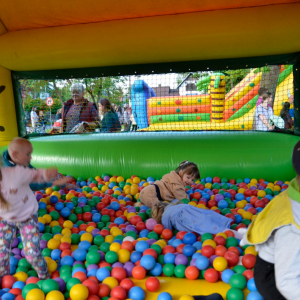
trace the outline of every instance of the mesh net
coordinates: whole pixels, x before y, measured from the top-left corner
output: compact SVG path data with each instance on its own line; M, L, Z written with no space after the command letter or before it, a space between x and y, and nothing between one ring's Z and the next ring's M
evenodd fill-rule
M260 131L293 131L294 111L293 106L294 98L293 65L272 65L256 68L186 73L148 74L136 76L122 76L87 78L80 78L64 80L41 80L19 79L27 134L52 134L98 132L173 131L191 131L195 130L204 131L222 130L245 131L253 130Z

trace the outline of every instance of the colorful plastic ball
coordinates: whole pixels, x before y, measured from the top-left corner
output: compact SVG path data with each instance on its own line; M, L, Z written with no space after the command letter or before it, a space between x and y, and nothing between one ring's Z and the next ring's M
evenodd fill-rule
M137 286L135 286L130 289L128 294L128 298L134 300L144 300L145 298L145 293L143 289Z
M160 281L155 277L150 277L146 280L145 285L146 289L151 292L155 292L159 290L160 286Z
M124 288L126 292L130 292L129 291L133 286L134 288L134 283L131 279L127 278L125 279L124 279L120 282L120 286Z
M221 277L222 281L228 284L229 284L229 283L231 276L235 274L235 272L234 271L230 269L227 269L223 271Z
M88 298L89 294L88 288L85 285L81 284L77 284L73 286L70 291L70 298L73 300L86 300Z
M22 272L17 272L14 276L17 281L21 281L26 282L27 278L28 280L28 275L24 272L20 271Z
M219 273L214 269L207 269L204 274L204 276L205 280L211 283L213 283L217 282L219 277Z
M145 224L146 224L146 227L147 229L152 231L154 228L154 226L158 223L153 219L151 218L147 220Z
M47 295L50 291L57 290L57 291L59 290L59 286L58 282L52 279L49 279L45 280L42 284L42 291Z
M226 299L229 300L244 300L244 294L242 290L237 288L230 288L227 293L226 295Z
M117 254L118 254L118 258L119 262L124 263L130 260L130 252L126 249L120 249Z
M241 274L235 274L231 276L229 283L232 288L244 289L246 286L247 282L245 277Z
M184 244L188 244L193 245L196 241L196 236L192 233L186 233L183 238L183 242Z
M151 275L156 276L160 276L162 274L163 270L163 268L161 264L160 263L156 263L154 268L150 271Z
M264 299L261 294L257 291L254 291L250 292L247 296L247 300L264 300Z
M228 265L227 260L223 257L219 257L215 258L213 262L213 266L215 269L216 270L221 272L225 270L226 269Z
M149 244L145 241L138 241L135 246L136 251L143 253L145 250L149 248Z
M116 252L112 251L108 251L105 255L105 259L107 262L112 264L118 261L118 254Z
M170 294L167 292L163 292L159 294L157 298L157 300L172 300L172 298L171 294Z
M46 300L65 300L65 298L63 294L59 291L52 291L48 293L46 297Z
M114 267L111 272L111 276L115 278L120 282L127 277L127 274L125 269L121 267Z
M10 275L5 275L2 279L1 283L2 287L3 288L7 288L11 289L13 285L17 280L14 276Z
M130 256L130 260L134 263L135 263L141 259L142 255L142 253L138 251L134 251L136 252L132 252Z
M188 263L188 259L186 255L182 254L178 254L175 259L175 265L185 265L185 267Z
M209 264L209 259L207 257L203 256L199 256L196 260L196 267L200 270L206 270L208 268Z
M146 274L146 272L145 268L144 268L141 266L137 266L133 268L132 271L132 276L136 279L140 280L145 278Z
M173 264L165 264L163 267L163 274L168 277L170 277L174 275L174 271L175 267Z
M254 279L255 278L250 278L252 279L249 279L247 283L247 287L250 292L255 291L257 291L256 285Z
M88 252L84 249L81 249L80 248L76 249L73 253L73 256L75 260L80 261L85 261L87 253Z
M110 289L111 289L119 285L118 280L112 277L108 277L104 279L102 283L106 284Z
M154 257L150 255L146 255L142 257L140 261L140 265L146 269L146 270L150 270L154 268L155 267L156 261Z
M199 274L199 269L198 271L197 267L193 266L188 266L185 270L185 277L190 280L194 280L198 278Z
M33 289L39 289L39 286L37 284L32 283L25 285L25 286L22 291L22 296L25 300L26 298L26 297L29 291ZM4 288L3 285L2 283L2 288ZM5 277L4 275L3 279Z
M41 290L37 288L35 289L33 289L28 292L26 296L26 300L43 300L45 299L45 295L42 290Z
M114 287L111 291L111 297L112 297L116 298L120 300L124 300L126 297L126 291L123 287L119 286Z
M254 266L256 261L256 256L252 254L247 254L243 256L242 261L243 266L247 268L247 269L251 269L255 267Z
M167 264L169 263L174 264L175 262L175 260L176 256L172 253L166 253L168 254L164 255L163 260L164 258L164 263Z
M97 279L101 282L103 282L105 278L110 277L110 271L106 268L99 268L97 271L96 275Z

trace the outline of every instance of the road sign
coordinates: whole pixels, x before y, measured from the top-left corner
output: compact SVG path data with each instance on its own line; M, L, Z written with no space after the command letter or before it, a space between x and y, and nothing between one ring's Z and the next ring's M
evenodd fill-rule
M46 105L48 106L52 106L53 104L53 99L50 97L49 96L46 100Z

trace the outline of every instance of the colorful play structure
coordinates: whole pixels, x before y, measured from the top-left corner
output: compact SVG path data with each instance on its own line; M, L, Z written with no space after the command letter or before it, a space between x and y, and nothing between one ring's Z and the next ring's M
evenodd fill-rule
M254 69L268 65L292 65L289 69L282 71L278 84L274 108L277 116L283 102L287 100L286 90L291 89L295 99L295 135L270 132L232 131L222 131L226 129L241 130L250 129L255 107L261 74L253 71L228 94L224 93L223 75L219 74L210 76L210 95L178 97L157 97L145 82L136 82L133 90L144 95L135 102L132 107L144 116L136 120L140 128L161 131L172 129L192 131L188 132L151 132L46 136L30 138L34 148L32 164L37 167L57 166L62 173L86 178L107 172L129 178L133 173L144 179L150 176L158 178L172 170L182 161L187 159L196 163L201 171L201 177L214 176L229 178L263 178L268 181L289 180L295 175L291 163L291 150L299 139L300 37L300 0L250 0L246 1L228 0L199 1L161 0L145 1L69 0L33 1L15 0L2 0L0 14L0 146L4 147L15 137L25 135L19 79L63 79L108 76L190 72L250 68ZM217 291L225 297L230 285L223 282L209 283L203 280L172 279L161 277L165 291L170 292L175 300L187 291L194 295L206 295ZM146 300L156 300L158 293L148 293ZM135 283L144 287L144 279ZM218 96L213 96L212 92L219 92Z
M134 115L138 124L140 129L153 131L170 130L248 130L252 129L254 116L262 74L263 73L254 68L244 79L225 95L225 75L216 73L200 79L197 84L198 91L203 91L203 85L208 84L208 94L197 95L193 96L182 96L160 97L153 96L154 91L147 83L142 80L135 81L132 87L132 99ZM288 93L294 90L293 81L293 65L289 66L282 66L277 85L273 107L275 115L279 116L284 102L288 101ZM219 84L214 85L217 79Z

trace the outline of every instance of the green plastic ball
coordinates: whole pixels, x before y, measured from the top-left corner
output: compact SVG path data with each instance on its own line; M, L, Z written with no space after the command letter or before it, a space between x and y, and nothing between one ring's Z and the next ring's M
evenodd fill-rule
M25 273L29 272L29 268L23 267L19 267L16 269L16 273L21 272L25 272Z
M52 279L48 279L44 281L42 285L42 290L46 296L49 292L50 292L54 290L59 290L59 286L58 282Z
M98 222L97 225L97 229L102 230L105 226L106 225L102 222Z
M185 273L186 267L185 265L177 265L174 270L174 273L177 278L183 278L185 277Z
M79 244L80 240L80 235L78 234L73 233L71 236L71 242L74 246L75 245Z
M78 220L76 215L74 214L70 214L68 218L68 220L72 221L74 223Z
M22 296L25 300L26 298L26 297L29 291L33 289L39 289L39 286L37 284L31 283L29 284L27 284L23 287L22 292Z
M37 272L34 270L29 270L31 271L27 272L28 277L38 277Z
M46 211L48 210L46 209L39 209L38 212L38 217L42 217L49 212Z
M130 236L134 238L135 239L137 239L137 233L134 231L129 231L127 232L126 232L125 236L128 237L126 236Z
M160 254L157 259L157 262L161 264L162 265L164 265L164 255Z
M52 228L52 233L53 235L58 234L60 234L62 230L62 227L58 225L57 225L53 227Z
M101 218L101 222L105 223L110 222L110 216L106 215L102 215Z
M52 213L51 211L49 215L53 218L51 219L57 221L58 220L60 216L59 212L55 211L52 211Z
M60 271L59 269L60 275L67 273L70 273L70 275L72 271L72 267L69 265L63 265L62 267L61 265Z
M229 289L226 295L226 299L229 300L244 300L244 294L242 290L236 288L232 288L230 289Z
M114 239L114 241L117 240L123 241L124 238L126 238L122 235L117 235Z
M98 235L94 237L93 241L95 245L100 246L104 241L105 240L103 236L102 235Z
M41 240L45 240L48 241L53 238L53 235L49 233L44 233L41 238Z
M99 249L100 248L96 245L93 245L89 247L88 252L94 251L98 251Z
M228 237L226 240L226 248L228 249L230 247L237 247L239 246L239 242L238 241L235 237Z
M245 277L241 274L235 274L231 276L230 279L229 283L232 288L237 288L242 290L243 289L246 287L247 281Z
M155 244L152 244L150 248L154 249L157 253L157 255L160 255L162 253L162 249L159 245Z
M37 283L37 284L40 290L41 288L42 290L42 285L44 281L45 280L39 280Z
M89 205L85 205L83 208L83 212L86 213L87 212L91 212L91 207Z
M202 235L201 238L201 242L203 242L207 240L213 240L213 235L209 233L206 233Z
M101 251L105 253L107 253L108 252L110 247L110 243L106 242L103 242L100 246L100 251Z
M118 254L116 252L112 251L108 251L105 255L105 258L106 262L110 263L111 264L112 264L118 261Z
M74 212L77 216L77 214L82 214L82 208L78 206L76 208L75 206Z
M240 265L236 265L233 269L234 272L238 274L243 274L246 269L244 266Z
M81 281L77 278L70 278L67 282L66 287L67 291L70 291L73 286L77 284L81 284Z
M18 263L18 267L24 267L30 269L31 267L31 266L26 259L27 258L22 258Z
M52 250L48 248L46 248L42 250L42 255L45 257L51 257L51 254Z
M153 239L158 240L159 237L157 233L153 231L151 232L147 235L148 240L149 239Z
M175 266L176 265L172 264L168 263L170 264L165 264L163 267L163 274L168 277L170 277L174 275Z
M100 262L101 258L101 256L99 252L95 251L89 251L86 256L86 261L91 264L98 264Z
M184 204L188 204L190 201L187 199L182 199L180 202Z

